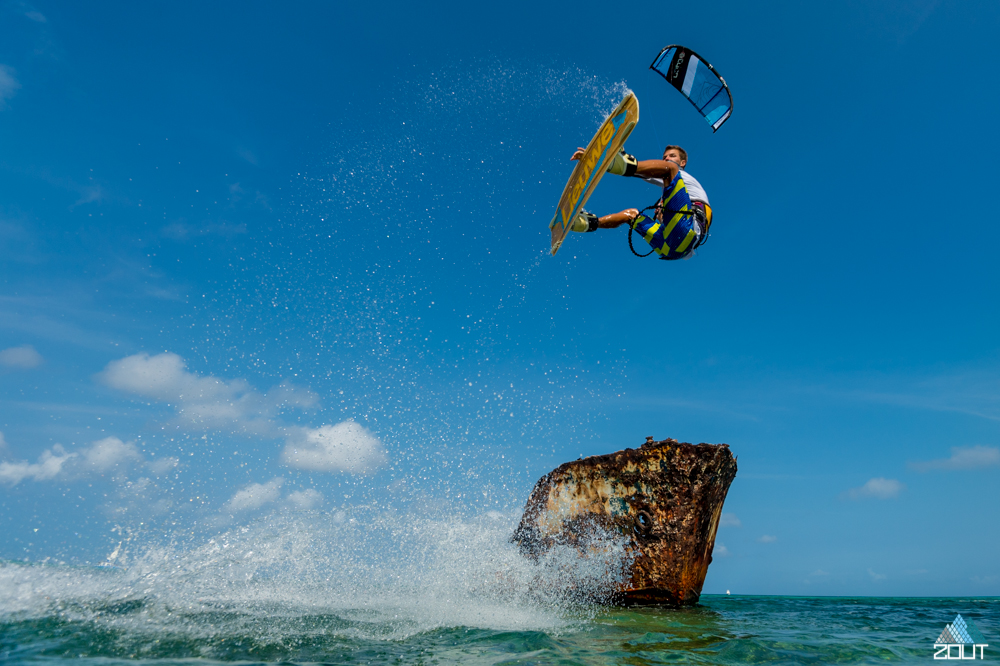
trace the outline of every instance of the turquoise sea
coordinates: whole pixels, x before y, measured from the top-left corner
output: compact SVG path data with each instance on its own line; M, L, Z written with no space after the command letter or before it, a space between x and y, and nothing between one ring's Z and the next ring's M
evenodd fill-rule
M934 640L958 613L975 623L990 642L985 661L995 663L1000 652L1000 598L857 598L705 595L698 606L684 609L604 607L568 590L607 585L601 573L612 570L606 557L585 563L566 556L528 565L507 542L510 523L494 516L465 522L434 520L383 521L378 528L345 514L328 521L274 520L234 529L195 545L146 546L129 556L127 543L115 549L112 566L87 566L59 563L0 562L0 662L7 664L116 664L315 663L338 664L820 664L931 663Z
M1000 600L948 598L825 598L742 596L705 596L699 606L685 609L594 609L579 616L567 615L559 627L508 629L462 626L444 626L408 632L407 623L363 608L328 613L286 606L179 608L166 611L175 618L176 626L152 628L150 601L136 600L84 608L58 608L43 617L6 614L0 625L0 662L57 664L61 660L98 664L129 662L157 664L230 663L427 664L824 664L930 663L933 640L958 611L975 622L990 637L1000 625ZM984 663L995 662L999 648L986 648Z

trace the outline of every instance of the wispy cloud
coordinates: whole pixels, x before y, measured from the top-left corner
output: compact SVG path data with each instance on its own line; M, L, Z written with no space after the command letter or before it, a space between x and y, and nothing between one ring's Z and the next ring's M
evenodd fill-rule
M735 514L729 513L723 513L720 518L720 527L734 527L738 528L743 526L740 520Z
M761 535L756 541L759 543L773 543L777 541L777 537L772 535Z
M723 543L717 542L713 550L713 557L727 557L731 556L731 552L728 549Z
M284 478L277 477L265 483L253 483L237 491L225 505L224 510L234 513L256 510L276 501L280 498L280 490L284 483Z
M325 426L315 429L297 428L290 434L281 458L283 464L290 467L314 471L364 473L373 471L386 463L387 459L379 440L366 429L352 420L348 420L333 426Z
M177 415L177 423L190 429L223 430L250 435L276 437L284 435L289 430L275 419L282 410L288 408L310 408L318 405L318 397L310 391L294 387L286 383L274 387L266 393L259 392L243 379L223 380L210 375L202 376L189 372L183 359L176 354L167 352L152 356L146 353L137 354L109 363L97 377L105 385L127 393L164 402L173 406Z
M39 366L43 361L42 356L36 351L32 345L20 345L22 346L8 348L0 351L0 366L4 366L13 368L28 369Z
M9 4L17 6L18 10L22 12L25 17L34 22L39 23L47 23L47 17L44 15L28 2L21 1L19 2L12 2Z
M252 165L259 166L259 160L256 154L250 150L245 148L237 148L237 154L242 158Z
M914 2L900 3L901 6L907 7L908 11L906 15L901 17L900 25L895 26L897 36L897 41L901 46L910 37L920 30L921 26L925 23L940 4L940 0L918 0Z
M884 574L880 573L876 573L872 568L868 568L868 573L873 581L879 581L884 580L888 577Z
M29 223L22 219L14 219L4 216L0 216L0 254L4 261L14 262L27 265L36 265L41 263L41 255L38 250L38 238L31 232Z
M105 197L104 189L99 185L86 185L79 187L80 196L70 207L71 209L81 205L103 201Z
M305 489L307 490L292 492L287 497L287 502L294 508L302 510L307 510L316 508L322 503L324 499L322 494L314 489Z
M906 486L897 480L879 477L871 479L862 486L845 491L842 496L848 499L857 500L872 498L877 499L889 499L897 497Z
M78 455L74 453L68 453L58 444L42 453L37 463L29 463L25 461L12 463L6 462L0 463L0 482L15 485L26 479L38 481L53 479L61 473L64 465L70 460Z
M870 388L846 392L841 395L877 404L887 404L914 409L961 413L996 421L1000 419L1000 373L994 363L980 363L974 368L960 368L935 375L898 376L887 378L877 378L860 377L852 380L854 386L867 384ZM897 386L907 386L906 392L894 390Z
M84 449L81 453L82 461L88 469L98 472L104 472L123 464L143 462L144 460L134 443L126 443L115 437L108 437L94 443L91 447Z
M926 472L938 470L963 470L983 468L1000 465L1000 448L983 446L973 446L971 447L951 447L951 457L944 459L938 459L926 461L917 461L909 463L909 467L920 472Z
M970 581L978 585L994 585L1000 582L1000 576L996 575L987 575L985 576L974 576L970 577Z
M5 400L0 399L0 406L21 410L39 411L51 414L63 413L68 414L79 414L99 416L122 416L125 412L104 406L55 402L44 402Z
M155 287L148 287L145 293L149 296L157 299L178 302L185 302L185 297L174 287L165 288Z
M6 108L6 101L14 96L21 87L21 83L17 80L15 70L7 65L0 64L0 111Z
M78 291L68 290L66 294L56 297L45 294L38 294L27 296L10 296L0 295L0 318L6 330L18 332L28 338L56 341L95 350L106 351L115 340L112 336L96 331L100 328L98 313L86 307L87 298ZM72 322L80 321L86 328Z
M259 510L265 507L274 505L287 509L301 511L315 509L323 503L324 499L323 495L314 489L309 489L292 491L282 498L282 489L286 483L283 477L276 477L264 483L251 483L238 490L222 507L223 513L236 514L243 514ZM227 521L220 516L219 524L223 524Z
M147 467L151 474L158 477L164 476L179 466L179 458L175 457L166 457L154 460L147 463Z
M67 451L63 446L58 444L44 451L36 462L21 461L11 462L0 462L0 482L13 486L27 480L36 481L44 481L60 478L73 478L120 471L144 465L153 469L162 469L166 466L175 467L178 461L174 458L153 460L147 463L135 444L115 437L107 437L75 451Z

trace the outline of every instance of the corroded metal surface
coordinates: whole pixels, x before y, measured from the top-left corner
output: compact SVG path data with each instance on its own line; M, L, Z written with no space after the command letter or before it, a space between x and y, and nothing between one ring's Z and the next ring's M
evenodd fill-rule
M580 545L594 529L615 530L625 535L633 559L630 581L620 591L620 599L629 604L692 604L698 601L712 555L719 520L728 489L737 472L736 461L727 445L689 444L670 439L657 442L651 437L640 447L565 463L538 481L529 498L520 523L512 538L526 555L536 556L557 544Z

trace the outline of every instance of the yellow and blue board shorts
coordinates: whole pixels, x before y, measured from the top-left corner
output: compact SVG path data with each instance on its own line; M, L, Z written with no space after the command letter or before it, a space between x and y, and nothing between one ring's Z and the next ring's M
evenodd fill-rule
M701 202L692 202L686 190L684 182L679 172L670 183L664 187L660 207L661 214L654 217L638 216L632 223L633 229L665 260L683 259L706 240L712 216L711 207Z

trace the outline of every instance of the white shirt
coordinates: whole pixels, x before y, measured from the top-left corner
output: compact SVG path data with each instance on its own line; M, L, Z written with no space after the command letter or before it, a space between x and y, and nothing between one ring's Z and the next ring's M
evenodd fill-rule
M689 195L692 201L700 201L708 205L710 205L706 192L697 180L681 168L680 175L685 184L685 188ZM645 178L646 181L660 187L664 187L663 179L657 178Z

